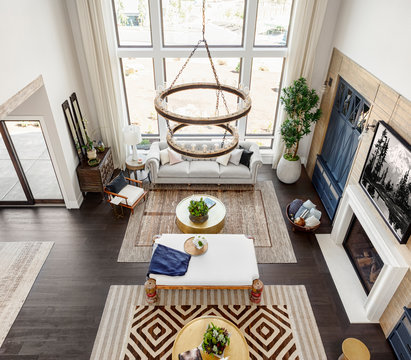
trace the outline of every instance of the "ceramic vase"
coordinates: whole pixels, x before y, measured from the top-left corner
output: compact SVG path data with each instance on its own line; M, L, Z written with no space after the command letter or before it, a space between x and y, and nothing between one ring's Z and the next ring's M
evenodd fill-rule
M87 157L89 160L96 159L97 155L97 152L95 148L94 148L91 150L87 151Z
M291 184L296 182L299 178L301 174L301 160L299 159L295 161L291 161L287 160L282 156L277 166L277 176L280 181L287 184Z

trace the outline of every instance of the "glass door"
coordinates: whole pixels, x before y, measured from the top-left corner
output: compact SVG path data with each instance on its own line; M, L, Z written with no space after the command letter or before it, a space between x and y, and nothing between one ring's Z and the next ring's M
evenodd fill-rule
M42 131L39 121L22 121L6 120L0 122L0 205L32 205L40 203L63 203L63 199Z

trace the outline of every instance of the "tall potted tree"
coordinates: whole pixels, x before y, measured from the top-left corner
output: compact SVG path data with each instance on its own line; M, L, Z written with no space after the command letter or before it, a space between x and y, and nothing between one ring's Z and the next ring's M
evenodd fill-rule
M277 167L277 176L280 181L289 184L296 182L299 178L301 173L301 161L298 155L299 141L306 135L310 133L311 124L319 120L322 111L318 109L319 97L314 89L309 89L305 78L301 77L300 79L294 81L292 85L283 89L280 99L288 116L281 126L281 136L286 148L286 152L281 158Z

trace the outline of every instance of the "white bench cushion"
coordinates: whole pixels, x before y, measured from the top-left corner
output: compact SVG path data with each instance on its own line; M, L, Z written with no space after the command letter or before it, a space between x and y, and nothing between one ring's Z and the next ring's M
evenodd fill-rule
M190 164L190 168L189 177L194 178L210 178L219 177L219 164L215 161L206 161L202 160L200 161L192 161Z
M208 251L204 254L200 256L192 256L189 265L187 272L184 276L171 276L152 274L149 276L157 281L157 285L174 286L184 285L187 286L251 286L253 281L259 277L259 273L254 248L253 240L248 238L241 234L205 234L208 244ZM192 235L188 234L164 234L155 242L184 252L184 242Z
M173 178L188 177L189 175L190 162L186 161L182 161L182 162L172 165L169 164L163 165L159 168L158 175L160 177L169 177Z
M119 197L113 197L111 201L109 201L113 204L118 205L121 203L129 205L130 206L132 205L143 195L144 191L142 188L132 185L126 185L119 193L119 195L125 196L128 198L126 203L126 199Z

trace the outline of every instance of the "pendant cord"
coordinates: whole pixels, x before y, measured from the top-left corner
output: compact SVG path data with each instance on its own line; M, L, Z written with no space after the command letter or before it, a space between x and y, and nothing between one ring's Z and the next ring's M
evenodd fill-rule
M223 92L221 86L212 58L207 41L205 38L206 24L206 0L203 0L202 5L202 38L195 46L175 78L169 87L170 90L175 84L186 67L201 43L204 43L205 48L210 62L210 64L218 89L216 92L217 99L216 100L216 108L215 113L218 114L219 108L220 96L222 98L226 112L229 114L229 109ZM227 130L225 130L221 145L223 148L227 133ZM172 130L169 123L169 119L166 119L167 126L170 133L172 135Z

